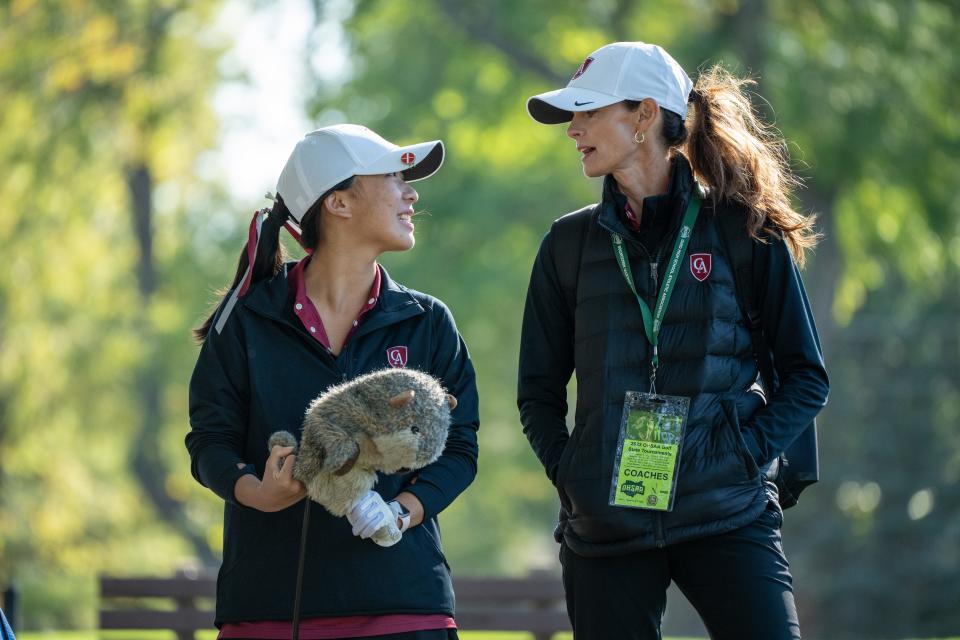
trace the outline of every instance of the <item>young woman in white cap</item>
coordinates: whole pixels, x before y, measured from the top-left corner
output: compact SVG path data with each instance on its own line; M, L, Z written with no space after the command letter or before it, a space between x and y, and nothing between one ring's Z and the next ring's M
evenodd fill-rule
M395 640L428 640L456 638L450 573L441 548L437 517L472 481L476 473L478 408L474 370L449 310L438 300L394 282L376 260L386 251L405 251L414 246L413 208L418 196L409 182L430 176L442 165L443 145L437 141L399 148L363 126L337 125L314 131L298 142L281 174L273 207L256 213L229 294L195 335L204 342L190 384L190 431L186 437L194 477L225 500L223 564L218 576L216 618L221 638L290 638L305 490L292 476L292 448L267 448L268 436L280 429L298 433L307 405L327 387L386 366L411 366L434 375L458 399L444 453L436 462L417 472L381 475L374 490L344 520L317 508L310 512L299 631L301 639L374 637ZM384 549L368 538L384 518L395 518L403 532L399 543ZM279 232L284 225L296 236L309 255L297 263L285 263Z
M780 139L759 122L742 90L743 83L717 67L702 74L695 86L675 60L659 47L635 41L605 45L587 57L565 88L533 97L526 104L531 117L544 124L566 123L587 177L604 177L602 201L556 220L542 243L531 275L521 337L518 403L524 431L560 496L561 512L557 530L569 614L578 639L658 639L668 584L673 580L698 611L713 639L773 640L800 638L791 577L780 541L781 504L790 504L780 456L801 438L813 447L811 422L827 400L828 382L814 325L797 267L815 242L811 219L792 209L790 191L794 185ZM566 430L566 384L576 371L577 401L573 432ZM794 463L815 476L815 459Z

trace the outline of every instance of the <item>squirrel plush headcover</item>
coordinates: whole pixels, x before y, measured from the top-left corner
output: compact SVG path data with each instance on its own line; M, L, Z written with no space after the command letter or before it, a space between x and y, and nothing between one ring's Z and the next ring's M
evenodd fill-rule
M456 405L456 399L445 392L437 379L414 369L391 368L370 373L329 389L310 404L306 412L292 477L303 483L310 498L323 506L333 515L343 516L375 485L377 472L394 473L404 469L415 470L428 465L439 457L445 445L451 418L449 413ZM297 447L296 437L286 431L278 431L270 437L268 449L276 445ZM396 541L401 537L395 522L390 522L373 536L377 539Z

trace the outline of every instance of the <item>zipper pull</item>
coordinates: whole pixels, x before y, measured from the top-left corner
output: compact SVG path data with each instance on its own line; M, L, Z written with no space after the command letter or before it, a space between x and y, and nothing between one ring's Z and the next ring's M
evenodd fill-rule
M656 297L658 286L658 263L653 261L650 265L651 273L651 277L653 281L653 293Z

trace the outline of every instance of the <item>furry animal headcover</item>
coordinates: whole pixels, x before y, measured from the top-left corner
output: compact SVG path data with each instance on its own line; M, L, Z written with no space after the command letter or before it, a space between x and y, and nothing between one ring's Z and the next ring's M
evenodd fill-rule
M329 389L310 404L306 412L293 476L306 486L309 497L337 516L344 516L376 483L376 472L393 473L405 469L419 469L436 460L444 449L451 418L449 413L456 405L456 399L445 392L437 379L413 369L391 368L370 373ZM278 431L271 436L268 446L298 446L295 437L287 431ZM398 541L401 533L392 522L375 534L374 539Z

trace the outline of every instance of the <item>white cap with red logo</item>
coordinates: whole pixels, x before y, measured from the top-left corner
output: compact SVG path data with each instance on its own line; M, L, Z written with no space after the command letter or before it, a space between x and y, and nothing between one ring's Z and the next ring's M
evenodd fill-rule
M401 147L386 140L366 127L352 124L341 124L322 128L307 134L296 145L280 174L276 189L294 220L283 220L283 224L299 242L302 232L299 225L307 211L324 193L346 179L356 175L376 175L401 172L407 182L427 178L438 170L442 164L444 156L444 145L438 140ZM220 312L214 327L220 333L238 300L246 294L252 284L253 272L261 235L262 226L270 210L264 209L255 212L250 224L246 249L248 266Z
M437 140L401 147L386 140L368 128L352 124L340 124L322 128L307 134L296 145L279 177L277 191L298 224L308 209L328 190L349 177L357 175L373 175L401 172L405 180L409 182L427 178L438 170L443 162L444 150L442 142Z
M617 42L605 46L593 52L586 58L565 88L536 95L527 100L527 109L532 118L544 124L555 124L571 121L574 112L594 110L625 100L640 100L651 97L662 108L670 110L685 118L687 113L687 102L694 84L677 62L662 47L639 42Z

